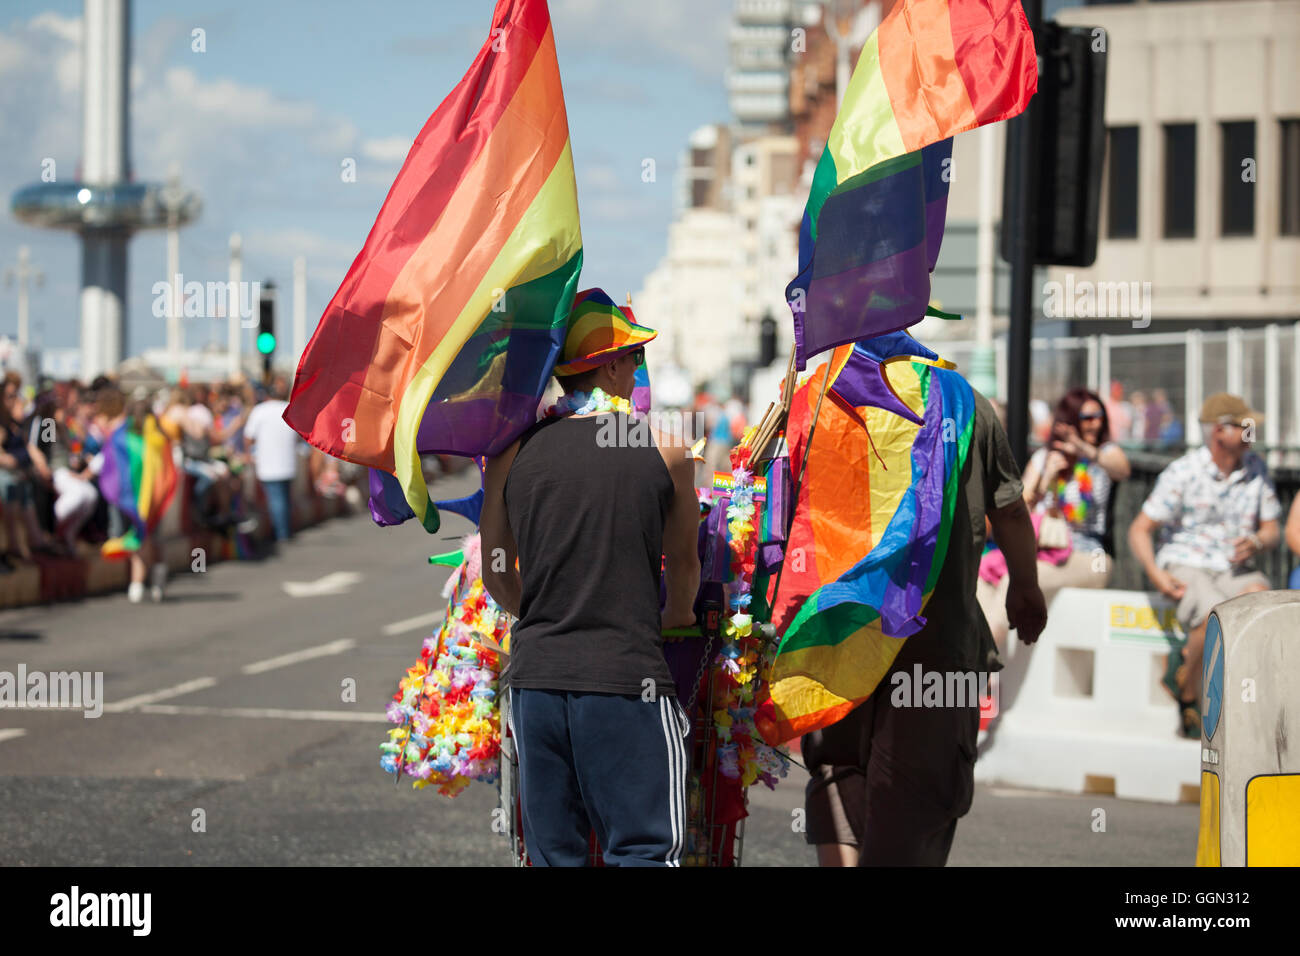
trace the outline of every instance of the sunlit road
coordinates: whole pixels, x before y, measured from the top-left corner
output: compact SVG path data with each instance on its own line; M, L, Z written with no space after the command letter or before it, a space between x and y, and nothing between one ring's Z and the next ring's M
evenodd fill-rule
M444 607L440 592L448 571L427 565L428 554L455 548L468 523L450 514L436 537L410 527L382 531L363 514L305 531L276 556L260 563L227 563L173 579L163 605L129 605L124 594L0 613L0 671L103 671L105 713L93 720L76 711L0 709L0 865L192 865L443 864L509 865L508 843L493 830L494 788L477 783L454 800L392 782L377 766L387 701ZM1096 798L1012 794L980 789L971 814L959 825L952 864L1190 865L1195 849L1196 810ZM753 790L743 856L747 865L812 865L815 857L796 828L805 775L798 767L777 791ZM449 497L469 492L476 475L471 471L439 484L434 496ZM1107 832L1092 831L1095 807L1107 808Z

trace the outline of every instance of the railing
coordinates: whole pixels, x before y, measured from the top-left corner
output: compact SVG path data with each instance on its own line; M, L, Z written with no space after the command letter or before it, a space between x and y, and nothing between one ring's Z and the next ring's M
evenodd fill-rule
M1131 334L1032 339L1031 398L1052 405L1070 387L1084 385L1108 399L1113 381L1122 385L1126 402L1139 394L1147 401L1160 395L1170 414L1163 420L1153 412L1149 429L1144 415L1141 429L1114 436L1120 440L1158 440L1163 433L1172 444L1200 443L1198 415L1205 396L1224 391L1241 396L1251 407L1263 413L1257 440L1261 446L1288 447L1291 454L1276 453L1269 463L1300 464L1295 446L1300 446L1300 339L1294 323L1251 328L1163 333L1135 328ZM969 374L973 341L926 342ZM1007 383L1005 338L994 342L1000 393Z

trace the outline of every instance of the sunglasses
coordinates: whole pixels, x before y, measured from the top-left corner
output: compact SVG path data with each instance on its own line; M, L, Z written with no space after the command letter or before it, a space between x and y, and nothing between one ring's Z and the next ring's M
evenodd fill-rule
M645 351L644 347L639 347L632 350L628 353L634 360L636 365L639 366L643 365L645 361Z
M1100 420L1103 416L1102 413L1091 413L1089 414L1079 414L1079 420L1082 421Z

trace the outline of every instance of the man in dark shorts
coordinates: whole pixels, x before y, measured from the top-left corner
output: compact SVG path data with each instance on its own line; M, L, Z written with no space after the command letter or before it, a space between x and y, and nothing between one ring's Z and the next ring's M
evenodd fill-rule
M556 408L565 413L544 419L486 465L481 526L483 581L495 600L518 619L512 630L509 662L501 681L509 690L509 720L519 760L524 842L533 865L585 865L593 828L608 865L677 866L685 843L685 737L690 729L662 652L662 630L690 626L699 583L698 516L693 459L683 445L649 440L649 429L626 420L637 366L655 332L635 324L599 290L581 293L571 315L561 364L555 370L566 394ZM661 559L668 596L660 611Z
M1034 643L1046 624L1046 605L1037 583L1036 546L1018 469L1003 430L987 399L975 392L974 433L962 476L947 555L935 588L922 614L928 619L922 630L908 639L873 695L840 721L802 738L802 751L811 775L807 790L807 842L817 846L821 865L945 865L959 818L970 810L980 702L964 692L960 701L943 699L939 706L917 706L917 692L910 686L918 673L942 675L944 689L978 687L978 675L1001 669L991 632L976 599L979 560L985 545L985 515L989 518L996 541L1006 557L1010 579L1007 601L1008 618L1024 643Z

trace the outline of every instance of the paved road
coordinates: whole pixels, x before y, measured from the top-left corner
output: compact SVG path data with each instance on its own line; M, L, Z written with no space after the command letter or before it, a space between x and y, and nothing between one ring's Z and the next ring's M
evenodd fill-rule
M381 531L360 515L306 531L274 558L258 564L227 563L174 580L163 605L130 605L123 595L93 598L80 603L0 613L0 671L103 671L106 713L94 720L72 711L0 710L0 864L71 865L508 864L508 846L493 829L496 791L478 784L454 800L394 783L378 769L378 746L387 727L382 711L444 604L439 593L449 571L426 564L428 554L454 548L470 526L457 516L446 516L439 536L424 535L413 527ZM1194 855L1197 810L1095 798L1016 794L982 789L957 834L953 864L1189 865ZM744 860L751 865L812 865L815 858L791 824L802 801L802 770L775 791L752 790ZM472 472L440 484L435 496L467 494L476 478ZM1091 830L1096 806L1107 809L1106 833ZM348 682L355 685L355 701L343 699Z

